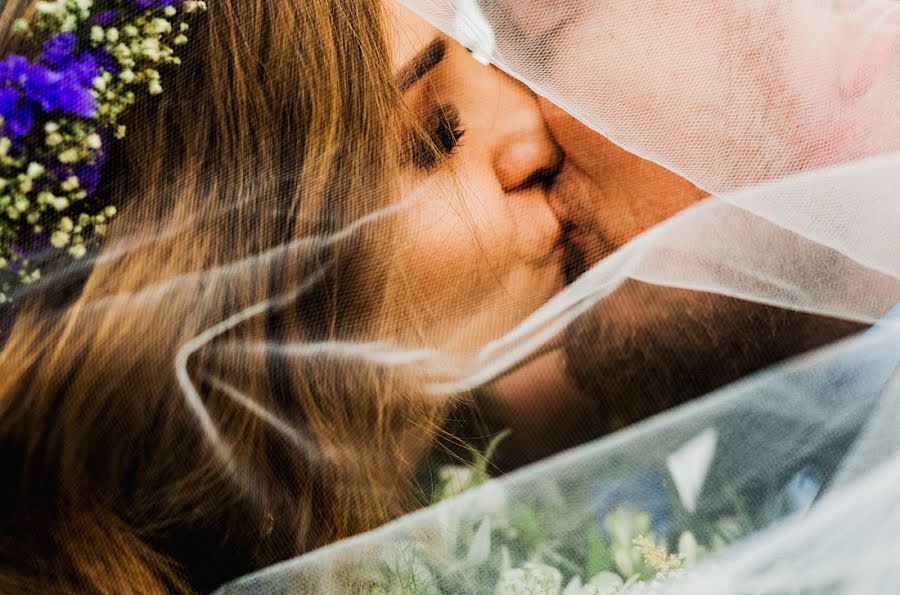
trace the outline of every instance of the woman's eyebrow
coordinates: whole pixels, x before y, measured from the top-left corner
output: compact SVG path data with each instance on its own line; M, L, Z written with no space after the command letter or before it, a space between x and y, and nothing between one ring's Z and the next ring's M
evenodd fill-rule
M438 37L405 65L401 68L397 77L398 85L402 93L405 92L428 74L432 70L444 59L447 48L447 41L442 37Z

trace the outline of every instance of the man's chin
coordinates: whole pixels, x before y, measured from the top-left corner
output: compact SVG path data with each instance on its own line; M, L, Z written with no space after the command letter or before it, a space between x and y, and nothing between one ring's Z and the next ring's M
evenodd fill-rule
M825 345L863 329L863 325L741 300L721 295L628 281L570 327L566 343L567 372L586 395L601 403L607 414L608 430L632 423L707 393L775 363Z

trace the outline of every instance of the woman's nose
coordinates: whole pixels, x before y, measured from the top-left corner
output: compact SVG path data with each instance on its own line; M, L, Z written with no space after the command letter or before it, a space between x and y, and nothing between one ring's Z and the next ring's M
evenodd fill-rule
M563 163L563 153L553 138L545 122L536 97L532 92L517 82L511 82L509 92L516 94L515 100L507 102L495 125L503 129L494 150L493 165L498 180L505 192L513 192L549 185L558 173Z

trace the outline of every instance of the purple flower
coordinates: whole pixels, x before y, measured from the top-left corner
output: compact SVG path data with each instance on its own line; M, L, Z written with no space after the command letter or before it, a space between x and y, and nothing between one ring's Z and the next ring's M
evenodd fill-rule
M130 2L137 10L160 9L170 6L176 6L182 4L184 0L130 0Z
M73 169L74 175L78 177L80 187L89 195L93 194L96 190L99 184L102 165L103 160L98 158L97 163L92 165L82 164L76 165Z
M58 71L65 71L78 77L84 85L89 87L98 74L98 68L114 74L118 72L120 68L115 58L106 51L98 48L86 50L75 57L75 53L77 40L74 33L69 32L52 36L44 45L41 61Z
M41 59L44 63L54 68L59 69L72 59L72 55L75 49L77 39L73 32L65 32L51 37L44 43Z
M76 58L70 60L59 68L58 71L64 78L74 79L78 86L90 89L94 81L100 74L100 66L92 53L85 52Z
M34 118L34 108L22 101L21 92L15 88L9 87L0 87L0 115L4 120L4 125L5 133L14 140L27 134L30 130L32 126Z
M90 86L94 78L99 75L99 67L93 57L86 54L67 63L62 71L57 72L42 64L32 63L22 56L13 54L0 63L0 88L17 87L24 91L25 98L17 103L8 117L18 121L26 134L30 129L34 114L37 108L45 112L51 112L57 110L85 117L94 117L96 110L96 100L90 92Z
M117 10L112 9L101 12L93 17L93 23L98 25L105 26L111 24L115 19L117 15Z
M106 51L97 49L89 50L75 56L76 40L74 33L66 32L52 37L45 43L42 55L43 62L65 76L74 76L82 86L89 88L98 75L100 68L113 72L113 68L106 68L115 64L115 60Z
M91 55L96 62L100 69L104 70L114 75L120 71L121 67L113 56L104 50L100 49L93 49L85 51L85 54Z
M85 81L90 75L89 71L90 65L74 64L71 72L55 72L40 65L35 65L24 80L22 85L29 100L39 104L44 113L58 110L88 118L93 117L96 111L96 100L90 93ZM94 63L94 75L98 74Z
M10 247L12 253L19 259L23 259L27 256L27 252L22 246L15 244L11 244Z

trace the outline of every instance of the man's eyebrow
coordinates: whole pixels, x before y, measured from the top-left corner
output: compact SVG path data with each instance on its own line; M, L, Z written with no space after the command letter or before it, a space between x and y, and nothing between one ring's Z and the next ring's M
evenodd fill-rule
M444 59L447 48L447 41L442 37L438 37L405 65L401 68L397 77L397 83L401 92L406 92L439 64Z

